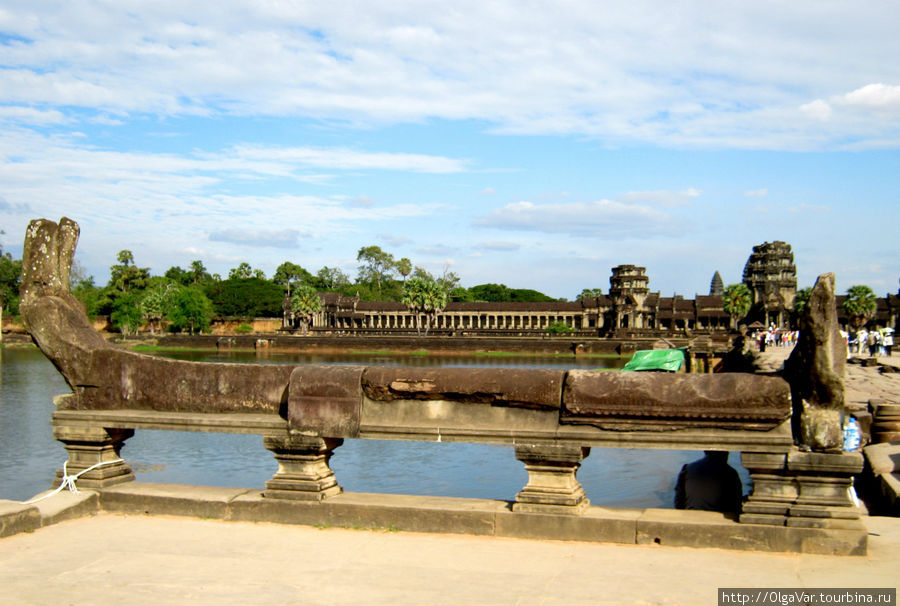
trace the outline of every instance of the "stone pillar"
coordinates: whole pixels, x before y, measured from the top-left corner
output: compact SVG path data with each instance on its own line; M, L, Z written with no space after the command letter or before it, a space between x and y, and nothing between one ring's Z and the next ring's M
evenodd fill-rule
M265 497L272 498L313 501L320 501L339 494L343 492L328 464L334 449L343 444L343 438L323 438L298 434L289 434L285 436L264 436L264 448L273 452L279 467L272 479L266 482Z
M117 429L77 425L63 425L54 421L54 437L62 443L68 454L65 471L68 476L72 477L92 467L97 466L76 478L76 487L86 489L99 489L134 480L134 473L126 462L117 460L121 458L119 453L126 440L134 435L134 429ZM63 481L63 469L56 471L55 488Z
M818 453L795 450L787 454L742 453L742 463L749 471L755 487L743 506L739 522L748 523L817 528L839 528L859 519L859 510L850 495L854 475L862 472L864 459L861 453Z
M580 466L580 462L590 454L590 448L552 444L515 444L515 457L524 463L529 476L527 485L516 495L516 501L511 508L516 512L535 513L560 513L576 515L582 514L589 504L589 500L585 495L583 488L576 478L576 471Z

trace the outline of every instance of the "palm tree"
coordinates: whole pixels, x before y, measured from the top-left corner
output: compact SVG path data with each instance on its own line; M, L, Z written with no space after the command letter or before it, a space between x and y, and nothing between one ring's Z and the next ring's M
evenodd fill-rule
M847 291L847 295L842 304L843 311L847 314L849 320L852 325L858 328L866 325L868 321L874 317L877 306L875 293L868 286L862 285L856 285L850 287Z
M309 326L313 319L315 313L321 310L321 301L316 291L313 287L306 284L302 284L296 288L292 296L291 301L292 309L296 317L300 320L303 334L307 334Z
M428 280L418 277L411 277L404 284L401 302L407 306L411 313L415 314L416 320L417 333L421 335L421 316L425 316L425 337L435 316L446 307L448 298L446 290L434 280Z
M749 289L744 283L730 284L723 290L722 299L723 309L732 319L732 328L736 328L737 321L748 313L752 303L751 294Z

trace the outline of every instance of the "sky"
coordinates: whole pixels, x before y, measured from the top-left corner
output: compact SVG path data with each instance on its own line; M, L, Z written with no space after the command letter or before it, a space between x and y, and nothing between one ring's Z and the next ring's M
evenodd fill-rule
M453 270L465 286L494 282L572 299L585 288L609 289L610 268L624 263L645 266L652 291L689 296L707 293L716 270L727 284L738 282L753 246L780 239L792 245L801 288L834 271L839 292L864 283L881 295L897 292L900 275L900 3L884 0L755 2L718 1L597 3L592 1L316 2L73 1L5 0L0 6L0 225L2 249L18 257L29 220L69 216L82 226L76 261L103 285L119 250L132 250L136 264L159 274L197 259L222 276L243 261L271 276L284 260L314 272L327 265L357 276L357 250L374 244L437 275Z

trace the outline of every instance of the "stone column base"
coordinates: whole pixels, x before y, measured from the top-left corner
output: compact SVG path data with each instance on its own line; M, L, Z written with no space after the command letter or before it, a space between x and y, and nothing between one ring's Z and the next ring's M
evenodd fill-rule
M740 522L747 523L814 528L842 528L852 521L859 519L859 510L850 495L854 475L860 473L863 467L863 456L859 453L818 453L795 450L787 454L742 453L742 463L747 468L754 483L753 491L743 505Z
M343 439L323 438L294 434L283 436L264 436L264 447L273 452L279 466L278 472L266 483L265 497L309 501L321 501L339 494L343 492L328 464L334 449L343 444Z
M75 480L76 488L99 489L134 480L134 472L124 460L120 460L120 451L126 440L134 435L134 429L109 429L98 427L75 426L54 424L54 437L62 443L68 454L65 470L57 470L54 487L58 487L64 480L64 476L71 478L78 476Z
M586 497L583 488L576 478L576 473L581 461L590 454L590 448L573 446L519 444L515 446L515 457L524 463L529 476L528 483L516 496L516 502L511 506L514 512L567 514L580 515L589 505L589 501Z

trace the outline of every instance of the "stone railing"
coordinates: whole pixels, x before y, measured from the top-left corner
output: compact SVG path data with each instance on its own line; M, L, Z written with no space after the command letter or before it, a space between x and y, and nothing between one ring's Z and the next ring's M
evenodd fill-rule
M271 502L326 503L342 493L328 460L345 439L380 439L508 443L528 471L528 480L511 505L511 515L549 515L570 520L588 515L588 501L575 473L592 447L608 447L740 451L754 484L739 517L740 524L844 532L845 553L865 551L866 533L849 493L853 474L862 470L862 456L833 449L834 417L840 385L833 383L825 391L799 374L803 368L819 369L823 364L802 362L791 370L794 381L741 373L706 375L520 369L265 365L198 363L161 359L122 350L105 341L91 326L77 300L68 292L68 272L78 235L78 225L64 218L59 225L42 219L29 225L23 257L22 314L32 338L61 372L74 393L58 397L52 420L55 435L68 451L67 471L85 488L105 489L134 479L132 469L119 456L122 445L137 430L150 429L261 434L279 469L267 483L262 498ZM833 452L805 452L794 445L797 436L806 436ZM813 534L802 539L819 543L821 551L830 551L829 534ZM824 340L827 331L806 331Z

